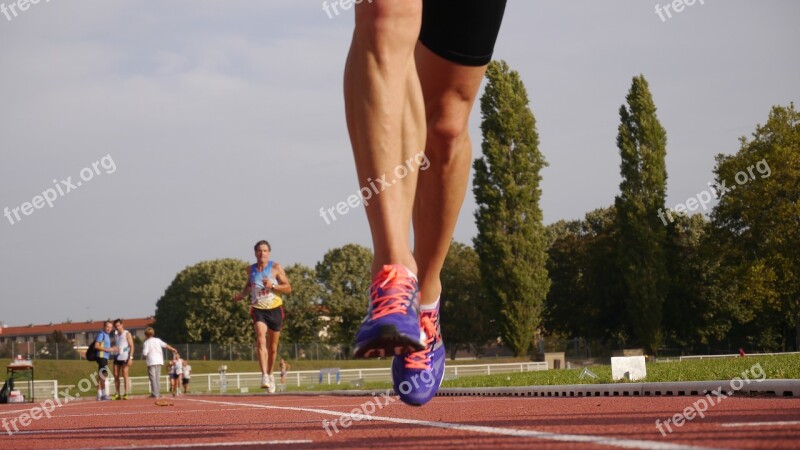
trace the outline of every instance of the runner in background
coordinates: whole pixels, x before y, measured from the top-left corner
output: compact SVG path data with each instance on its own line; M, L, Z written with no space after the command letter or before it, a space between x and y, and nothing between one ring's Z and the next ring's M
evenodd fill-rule
M266 388L271 393L275 393L276 387L273 372L274 365L278 350L278 345L284 317L283 306L283 301L279 294L288 294L292 293L292 288L282 266L276 262L270 260L271 246L266 240L261 240L254 245L255 258L257 262L248 268L248 281L241 293L237 294L233 300L238 301L250 295L251 303L251 315L256 336L256 348L262 375L262 388Z

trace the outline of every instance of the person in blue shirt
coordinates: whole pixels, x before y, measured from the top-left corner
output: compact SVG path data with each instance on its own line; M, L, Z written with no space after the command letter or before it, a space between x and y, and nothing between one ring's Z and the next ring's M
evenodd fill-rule
M98 351L98 355L96 360L98 367L99 379L97 385L97 400L99 401L112 399L108 395L105 388L107 378L109 373L108 362L110 355L118 351L117 347L111 347L111 334L113 327L112 321L106 321L102 331L96 337L95 341L97 342L96 347Z

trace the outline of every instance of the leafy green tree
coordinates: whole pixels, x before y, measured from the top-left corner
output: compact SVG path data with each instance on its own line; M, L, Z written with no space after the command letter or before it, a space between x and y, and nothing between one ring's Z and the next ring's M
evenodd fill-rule
M666 132L657 118L655 105L646 80L641 75L634 78L627 97L627 106L621 106L617 142L621 158L621 176L620 193L615 200L619 233L617 265L624 279L624 299L627 315L627 324L633 338L653 353L657 353L663 339L662 323L663 309L668 283L663 247L666 237L666 228L657 214L664 208L667 173L665 166L666 144Z
M78 355L69 339L59 330L54 330L52 334L46 337L47 348L50 356L53 357L58 357L58 359L77 359Z
M765 125L758 125L750 140L742 136L740 150L734 155L718 155L715 169L716 189L721 198L712 215L712 244L718 249L714 263L715 300L726 308L731 317L734 336L746 340L738 344L765 350L781 350L789 347L800 348L800 216L800 114L791 103L788 107L773 106Z
M666 343L670 347L677 346L685 355L702 346L707 346L712 342L723 337L729 328L728 324L721 321L721 312L709 299L708 277L709 273L708 261L704 244L709 226L708 222L701 213L690 216L682 215L673 215L674 221L667 226L667 235L665 243L665 255L669 279L669 286L665 302L663 324Z
M475 354L479 353L481 348L497 337L497 333L493 329L493 316L488 313L490 304L482 288L478 256L474 249L464 244L452 241L440 275L443 292L448 293L442 297L442 335L451 359L455 359L457 351L472 348Z
M349 349L353 342L359 326L367 312L369 287L371 283L370 269L373 256L371 250L356 244L348 244L342 247L330 250L316 266L317 277L322 287L322 304L329 314L330 320L328 324L328 338L331 343L342 345L345 350L344 354L350 354Z
M179 343L207 343L230 344L250 343L253 341L251 320L249 314L249 305L247 301L234 302L233 298L243 287L247 280L248 263L233 259L221 259L201 262L178 273L161 298L157 301L154 327L161 338L168 342Z
M619 345L626 340L626 335L620 331L624 320L619 312L624 309L620 299L621 278L614 265L609 263L614 257L616 249L616 213L614 207L591 210L582 221L558 222L548 227L551 244L548 250L548 272L553 283L546 302L545 326L546 332L575 337L584 337L601 345L611 341Z
M283 326L281 340L287 343L305 343L318 342L320 329L323 324L320 320L321 312L321 301L322 289L314 269L300 264L295 264L285 269L286 274L292 286L292 293L284 297L286 317Z
M549 245L548 250L547 270L551 281L551 287L547 295L543 315L543 322L544 328L548 334L556 333L577 336L583 336L588 337L588 332L585 322L589 318L585 311L587 290L585 285L586 263L586 246L585 237L581 234L582 221L565 221L561 220L547 227Z
M475 161L474 193L478 207L475 215L478 232L475 242L475 248L480 258L483 283L497 313L501 337L516 355L527 354L541 320L542 306L550 286L546 267L547 255L547 243L540 206L540 171L547 163L538 148L539 141L526 90L517 71L510 71L507 63L494 61L489 64L486 74L488 82L481 100L483 142L482 149L483 156Z

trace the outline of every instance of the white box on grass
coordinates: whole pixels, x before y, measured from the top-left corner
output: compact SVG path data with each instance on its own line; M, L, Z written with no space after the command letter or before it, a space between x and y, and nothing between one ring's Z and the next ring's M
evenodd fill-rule
M630 356L626 357L611 357L612 379L614 380L629 379L627 380L635 381L646 377L646 368L644 356Z

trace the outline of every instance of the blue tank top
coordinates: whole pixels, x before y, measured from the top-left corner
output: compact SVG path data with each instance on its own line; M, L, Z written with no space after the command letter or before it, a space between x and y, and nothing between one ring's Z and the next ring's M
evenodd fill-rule
M262 278L268 278L274 286L278 281L272 276L271 271L274 262L270 260L265 268L260 271L257 268L257 264L253 264L250 268L249 280L251 287L251 307L258 309L272 309L282 305L282 299L272 291L265 288Z

